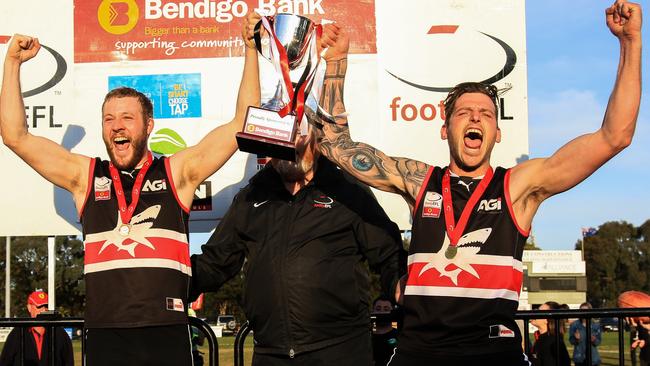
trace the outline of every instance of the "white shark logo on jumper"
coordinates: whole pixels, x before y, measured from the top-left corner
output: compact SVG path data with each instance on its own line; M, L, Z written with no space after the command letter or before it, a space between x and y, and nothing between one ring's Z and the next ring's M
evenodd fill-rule
M439 272L441 277L444 276L450 278L454 285L458 285L458 275L464 271L469 273L478 279L480 277L472 265L477 254L480 250L482 245L486 242L492 230L491 228L484 228L466 234L461 237L458 243L456 256L450 260L444 255L450 245L450 239L446 233L442 248L436 253L432 253L429 262L420 270L419 277L428 270L435 269ZM451 270L445 269L452 264L458 268Z
M95 235L104 235L108 237L97 254L101 254L105 249L111 245L116 247L118 252L122 250L126 251L133 257L135 257L135 248L140 244L155 250L154 246L145 236L147 230L151 228L161 209L161 205L155 205L148 208L139 214L132 217L129 224L130 228L127 236L121 234L120 229L123 225L118 210L117 217L117 224L115 228L108 232L99 233ZM133 240L128 244L123 244L126 239Z

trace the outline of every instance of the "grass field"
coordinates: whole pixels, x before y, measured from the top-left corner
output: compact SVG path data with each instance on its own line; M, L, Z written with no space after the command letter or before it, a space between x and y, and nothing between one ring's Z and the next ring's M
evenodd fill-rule
M619 366L618 341L618 332L607 332L603 333L602 342L599 349L602 360L602 366ZM231 336L218 338L219 366L230 366L234 365L234 352L233 347L235 338ZM249 366L252 359L253 339L250 334L246 339L244 353L244 365ZM73 347L75 354L75 365L81 365L81 342L78 340L73 340ZM624 342L625 350L625 365L631 365L629 349L629 333L626 333ZM571 356L574 347L569 345L567 340L567 347ZM202 346L201 351L207 354L207 346ZM5 345L0 342L0 350ZM207 361L207 357L204 359Z

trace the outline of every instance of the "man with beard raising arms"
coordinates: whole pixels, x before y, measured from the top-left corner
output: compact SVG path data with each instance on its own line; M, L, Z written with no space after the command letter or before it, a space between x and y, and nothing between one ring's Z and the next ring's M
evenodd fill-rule
M450 92L445 102L446 120L440 131L441 138L448 141L450 153L449 167L435 167L412 159L391 157L368 145L350 140L342 97L348 46L346 37L341 36L329 52L339 51L338 73L326 77L323 107L332 117L323 117L323 140L319 142L323 154L360 180L376 188L402 195L412 210L413 226L404 296L404 323L395 356L388 365L529 365L521 349L521 336L514 320L522 278L522 253L534 215L543 201L578 184L631 143L639 110L641 91L641 9L639 5L618 0L606 10L606 25L619 40L620 58L616 80L600 130L573 139L548 158L532 159L509 169L493 168L490 163L491 148L502 139L498 124L497 88L481 83L461 83Z
M147 147L147 139L154 126L152 104L145 95L131 88L118 88L107 93L102 106L102 134L110 161L72 153L50 140L30 134L27 130L20 86L20 65L36 56L40 48L39 39L16 34L9 44L4 66L4 76L0 98L0 119L3 142L28 164L47 180L71 192L83 226L85 257L86 307L85 311L86 343L86 361L89 366L110 365L192 366L190 338L187 317L187 297L191 275L188 239L188 216L195 190L199 184L218 170L236 150L235 134L240 131L247 107L259 102L257 52L248 39L245 53L245 62L235 117L232 121L214 129L197 144L167 158L153 158Z
M257 366L291 365L296 366L340 365L372 365L372 356L369 305L370 287L366 261L374 271L379 273L383 295L392 298L400 275L399 263L401 240L397 226L392 223L367 188L320 156L315 139L314 130L310 127L310 133L297 141L297 163L274 159L252 178L247 186L235 197L231 206L200 254L192 257L193 276L191 298L205 291L216 291L245 265L244 309L254 334L255 344L252 365ZM331 26L325 26L323 40L334 37Z

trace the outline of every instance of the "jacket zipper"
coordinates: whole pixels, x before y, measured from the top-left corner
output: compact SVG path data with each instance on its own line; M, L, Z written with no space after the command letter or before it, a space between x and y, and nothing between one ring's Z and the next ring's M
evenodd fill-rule
M289 349L288 356L293 359L295 356L295 352L293 343L293 339L291 331L291 320L289 314L288 297L287 293L288 285L288 281L286 277L287 259L289 243L289 233L292 232L294 220L295 196L291 196L287 203L287 217L289 217L289 225L285 226L283 238L282 255L282 263L281 267L282 273L282 280L284 283L282 292L284 305L283 307L285 315L286 323L285 321Z

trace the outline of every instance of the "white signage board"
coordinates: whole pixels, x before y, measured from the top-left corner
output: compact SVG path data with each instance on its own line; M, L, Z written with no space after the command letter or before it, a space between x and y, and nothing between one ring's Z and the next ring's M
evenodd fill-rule
M221 5L213 8L200 5L208 2L124 0L50 2L24 0L4 4L4 17L0 29L0 56L2 60L10 34L20 33L38 36L46 49L23 67L23 91L37 90L25 99L27 119L31 133L49 138L74 152L92 156L107 157L101 137L101 105L104 95L113 86L130 83L150 94L156 108L154 132L149 142L152 149L167 152L197 143L210 130L232 118L243 64L240 22L248 10L259 7L274 11L301 13L319 22L324 19L335 20L350 32L351 43L345 100L354 139L367 142L390 155L410 157L431 164L444 165L448 163L447 144L438 137L443 122L440 104L449 88L462 81L492 81L497 87L511 89L501 97L502 109L499 123L504 137L493 153L493 165L510 166L528 157L525 25L525 6L522 0L416 0L399 2L384 0L357 2L341 0L282 1L277 3L261 0L213 1ZM48 183L2 145L0 149L0 162L8 174L0 182L0 204L10 212L0 222L0 235L66 235L79 233L78 217L70 195ZM190 231L210 231L225 213L234 195L257 170L257 156L239 152L221 169L196 191L197 205L190 218ZM381 193L378 198L391 217L403 229L411 228L408 207L399 196ZM261 58L262 68L271 69L270 64Z

